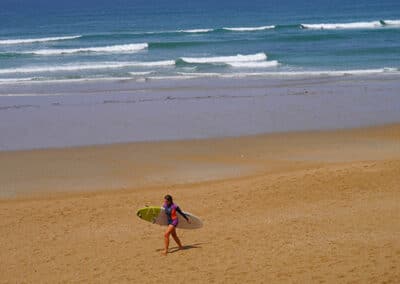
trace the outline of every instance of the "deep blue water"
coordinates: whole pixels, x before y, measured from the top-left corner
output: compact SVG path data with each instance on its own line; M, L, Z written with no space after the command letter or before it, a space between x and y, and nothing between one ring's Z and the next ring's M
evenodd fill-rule
M94 1L2 0L0 4L0 81L72 79L113 77L120 78L132 77L189 76L228 74L267 74L276 73L285 74L313 72L332 72L343 71L356 73L366 69L375 72L398 72L400 67L400 0L372 1L329 1L325 0L301 1L288 0L274 1L174 1L100 0Z

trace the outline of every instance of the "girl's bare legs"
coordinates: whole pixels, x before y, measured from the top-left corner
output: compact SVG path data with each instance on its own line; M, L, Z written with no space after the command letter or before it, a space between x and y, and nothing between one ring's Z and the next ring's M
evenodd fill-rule
M175 231L175 227L173 225L169 225L166 230L164 236L165 249L164 249L163 253L165 256L168 252L169 242L169 237L172 232Z
M165 248L163 252L163 255L165 255L168 253L169 243L169 237L172 233L172 236L177 244L179 248L180 249L184 248L183 247L181 243L179 238L176 233L176 229L173 225L169 225L164 235Z
M183 247L178 236L177 237L175 226L172 232L171 231L172 236L177 244L179 248L180 249L184 248Z

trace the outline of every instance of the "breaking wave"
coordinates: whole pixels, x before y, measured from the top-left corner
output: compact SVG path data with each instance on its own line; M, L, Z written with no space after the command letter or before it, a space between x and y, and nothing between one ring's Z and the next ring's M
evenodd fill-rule
M400 20L385 20L383 21L384 25L391 26L400 26Z
M379 21L360 22L338 23L331 23L309 24L300 24L300 28L305 29L319 29L324 30L347 29L370 29L388 27L400 27L400 20L381 20Z
M239 54L237 55L233 56L229 56L207 57L183 57L180 59L187 63L204 63L202 64L211 63L219 63L240 62L247 62L262 61L267 59L267 55L264 53L256 53L258 54L244 55Z
M64 54L85 53L124 53L137 52L148 48L148 43L140 43L138 44L128 44L98 47L79 48L73 49L46 49L33 51L23 52L28 54L43 55L60 55Z
M274 29L275 27L274 25L270 25L270 26L250 27L225 27L222 29L229 31L245 32L250 31L259 31L263 30Z
M14 39L0 40L0 45L6 45L21 44L34 43L43 42L58 41L76 39L82 37L81 35L75 35L77 36L73 36L53 37L38 38L24 39Z
M186 30L179 30L176 32L189 33L205 33L214 31L214 29L188 29Z
M191 64L211 64L226 65L231 67L242 68L267 68L279 66L279 62L275 60L271 61L267 61L267 55L264 53L255 53L257 54L244 55L240 54L232 56L207 57L183 57L179 59L182 61Z
M47 72L70 71L88 70L105 69L115 69L129 67L161 67L174 66L176 61L170 60L164 60L162 61L138 62L108 62L98 63L76 64L65 65L53 66L43 66L19 68L0 69L0 74L26 73L40 73Z
M271 60L273 61L265 61L247 62L229 62L227 63L229 66L241 68L266 68L275 67L279 65L279 62L275 60Z

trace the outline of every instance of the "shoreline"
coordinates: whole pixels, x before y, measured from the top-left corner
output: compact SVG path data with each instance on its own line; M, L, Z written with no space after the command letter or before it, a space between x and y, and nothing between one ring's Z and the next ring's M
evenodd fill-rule
M62 79L34 80L34 78L6 78L0 79L0 84L5 86L16 87L26 85L36 85L72 83L91 83L89 82L100 83L106 81L113 83L120 82L126 82L145 83L169 80L181 81L194 80L210 80L243 79L295 79L299 80L312 78L316 79L337 78L350 78L378 76L385 77L395 77L400 75L400 69L393 67L381 67L383 68L362 69L324 70L288 71L275 71L253 72L221 73L181 72L171 75L157 76L153 76L151 71L145 72L138 72L137 76L133 71L131 76L123 77L101 77L69 79Z
M311 77L301 79L263 78L174 80L142 82L127 81L123 82L89 82L11 86L0 90L0 132L4 134L0 142L0 151L11 150L54 148L86 145L123 143L127 142L177 140L223 137L234 137L266 133L362 127L400 122L400 98L397 91L400 87L399 75L386 75L377 76L349 76L325 78Z

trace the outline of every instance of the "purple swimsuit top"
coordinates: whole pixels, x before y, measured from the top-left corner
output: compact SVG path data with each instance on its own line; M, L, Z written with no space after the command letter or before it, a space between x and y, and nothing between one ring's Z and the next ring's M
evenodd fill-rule
M177 212L187 220L188 220L187 216L183 213L179 207L173 203L169 206L168 207L167 203L164 203L163 207L167 216L169 224L170 223L171 223L178 218L177 214L176 214Z

